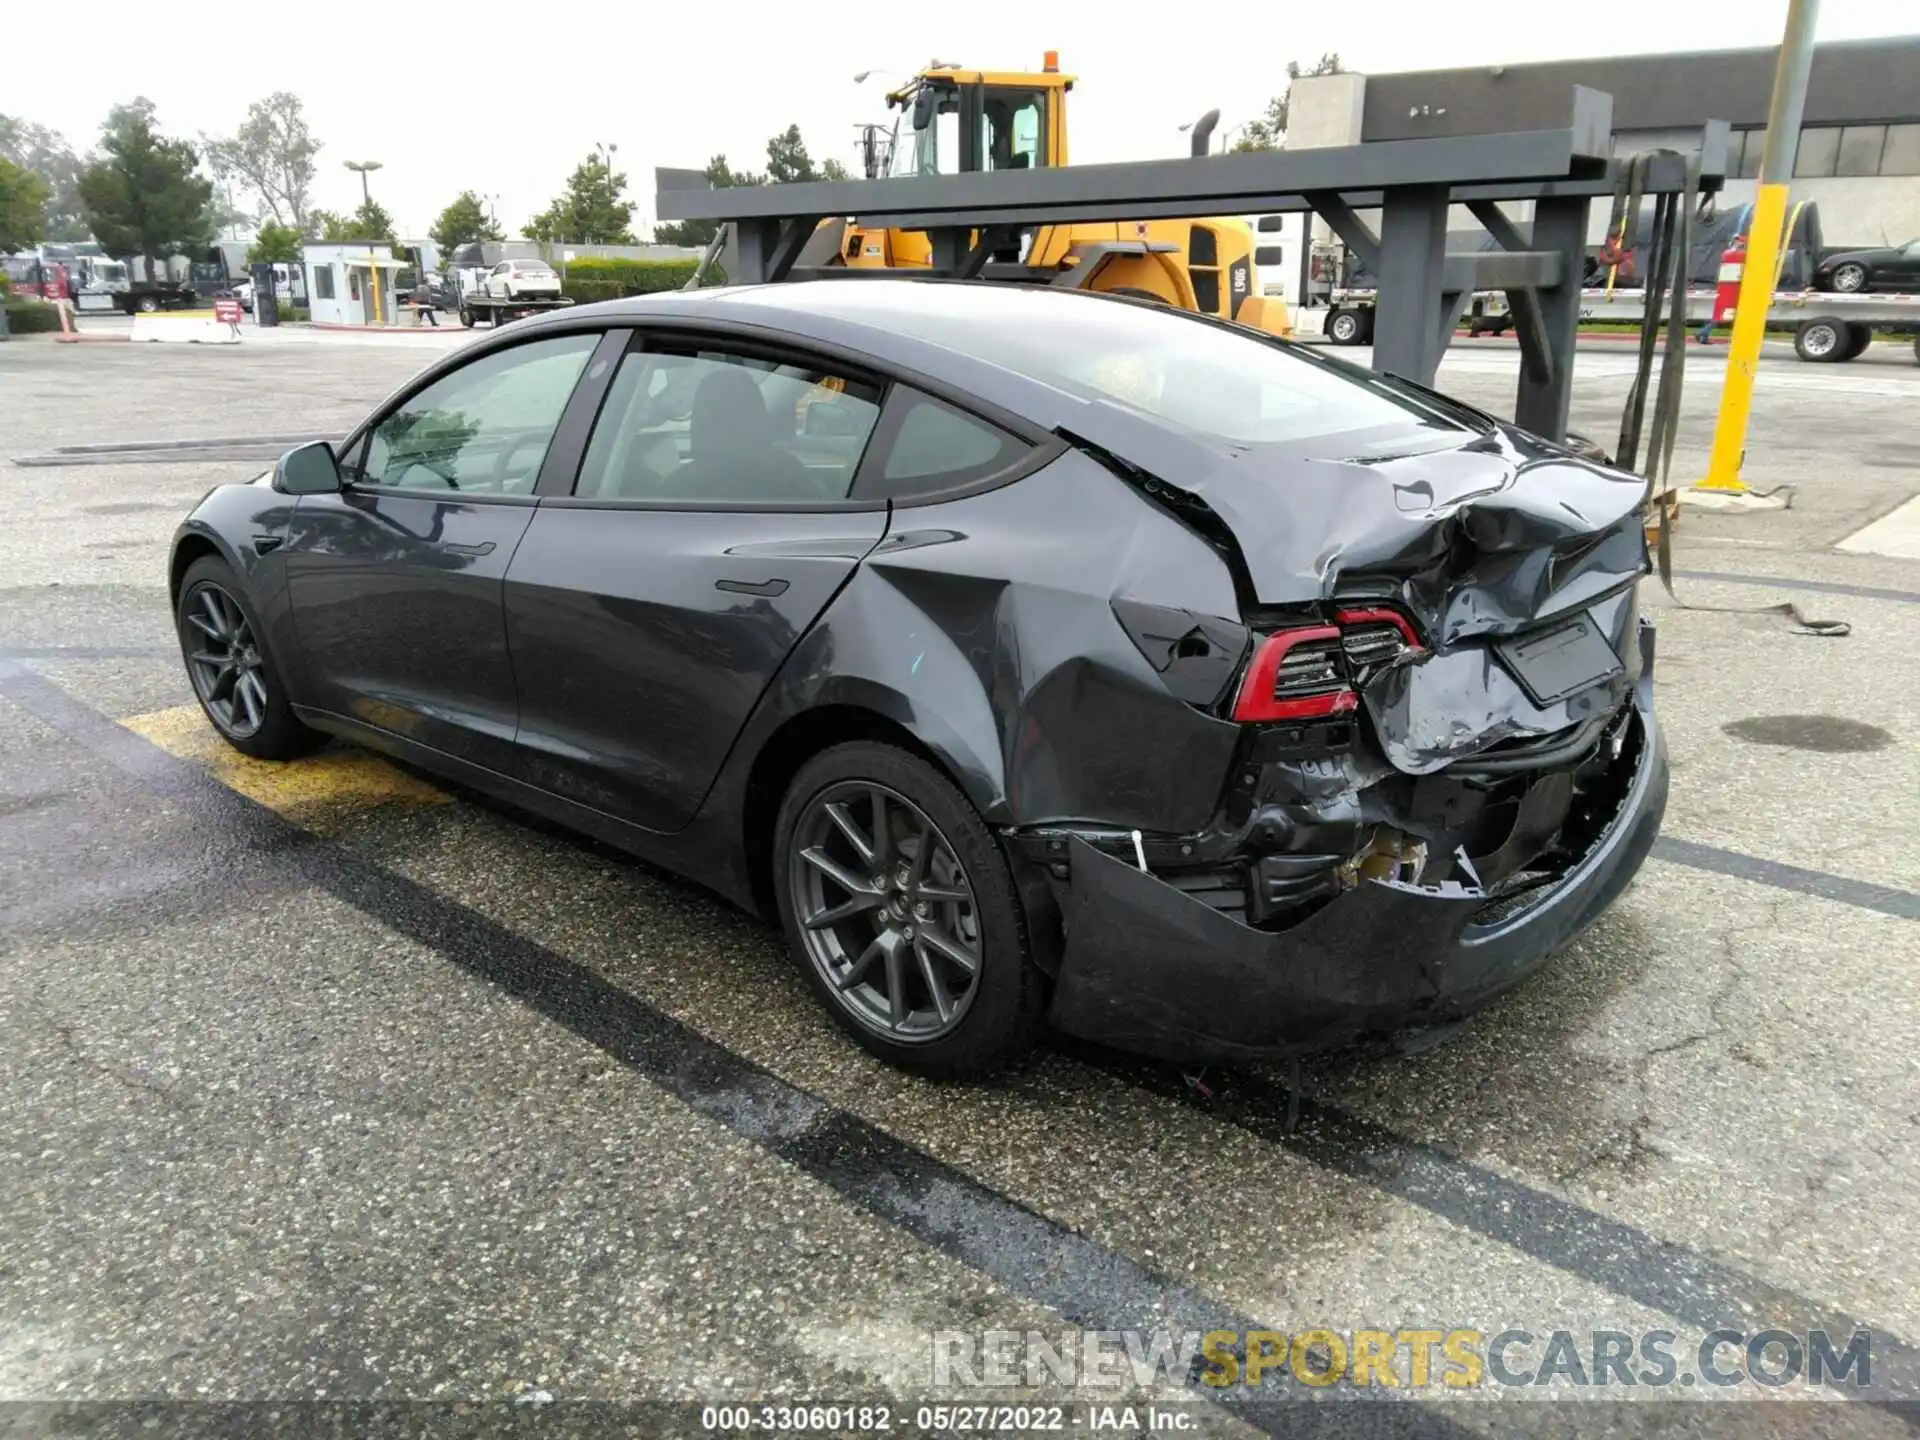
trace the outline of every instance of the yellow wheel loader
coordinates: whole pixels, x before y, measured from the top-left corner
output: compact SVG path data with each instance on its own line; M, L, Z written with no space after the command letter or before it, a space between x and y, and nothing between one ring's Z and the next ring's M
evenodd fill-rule
M1076 288L1141 297L1288 337L1293 333L1285 303L1260 294L1253 227L1238 217L1042 224L1025 237L1012 233L990 256L998 270L1017 266ZM1056 52L1048 52L1040 72L979 71L935 64L886 97L890 107L903 111L893 126L891 146L868 143L870 178L906 177L1066 166L1068 162L1066 99L1077 78L1059 71ZM801 264L908 270L933 268L932 241L923 231L863 228L839 221L822 225ZM1204 154L1212 116L1195 127L1194 152Z

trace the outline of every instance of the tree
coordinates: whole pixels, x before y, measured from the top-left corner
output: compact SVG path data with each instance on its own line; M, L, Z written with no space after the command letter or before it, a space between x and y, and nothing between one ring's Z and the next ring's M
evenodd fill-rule
M797 124L770 138L767 145L768 161L767 177L774 183L791 183L811 181L820 178L809 156Z
M212 182L197 174L198 154L189 142L163 139L156 131L153 104L142 96L129 105L113 107L101 134L101 158L81 173L77 187L93 237L110 253L143 257L150 279L153 258L204 248L212 239L210 212Z
M1291 84L1303 75L1316 76L1342 73L1342 65L1337 51L1324 54L1311 68L1303 70L1298 61L1289 61L1286 67L1288 87L1270 100L1264 116L1244 126L1233 146L1236 151L1277 149L1284 141L1288 127Z
M460 248L482 241L501 242L505 237L499 226L489 218L479 197L470 190L464 190L441 213L428 233L441 255L447 257Z
M0 254L23 250L38 243L45 231L45 205L50 191L41 177L8 159L0 157Z
M61 134L16 117L0 115L0 157L37 176L47 189L42 209L44 239L63 242L86 240L88 234L77 189L80 161Z
M658 244L703 247L710 245L718 232L719 222L707 218L657 224L654 228L654 239ZM768 183L765 177L748 172L731 171L724 153L712 156L704 173L711 188L726 188Z
M390 216L379 203L366 199L352 214L344 216L327 210L315 210L309 213L308 233L327 243L369 242L397 246L394 224Z
M299 97L288 92L277 92L252 104L235 134L225 139L204 137L207 158L217 178L233 178L257 197L275 223L302 229L306 223L310 187L316 172L314 158L321 147L309 132Z
M301 260L302 233L293 227L269 221L259 227L255 243L247 250L246 259L248 264L265 263L295 263Z
M816 167L809 155L797 125L790 125L786 130L770 138L768 145L768 168L767 179L773 183L790 183L812 181L843 181L850 178L846 167L838 160L828 159Z
M554 200L547 209L529 220L521 231L526 238L546 244L565 242L584 244L629 245L636 243L630 225L634 202L623 199L628 177L623 173L614 172L595 154L590 154L570 175L565 193Z

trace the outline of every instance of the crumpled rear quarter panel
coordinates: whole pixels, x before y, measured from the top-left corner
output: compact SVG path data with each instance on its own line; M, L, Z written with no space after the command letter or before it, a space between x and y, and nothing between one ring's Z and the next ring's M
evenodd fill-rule
M1214 812L1240 731L1171 695L1113 614L1115 597L1229 618L1238 610L1229 571L1209 546L1142 500L1096 462L1071 451L1019 483L949 503L898 509L887 539L873 551L801 648L813 653L799 666L808 703L892 690L906 703L905 724L946 760L990 824L1027 825L1073 820L1165 831L1196 829Z

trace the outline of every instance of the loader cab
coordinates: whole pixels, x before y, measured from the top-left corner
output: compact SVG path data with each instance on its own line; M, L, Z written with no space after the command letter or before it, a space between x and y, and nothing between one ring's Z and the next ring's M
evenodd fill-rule
M1049 51L1047 68L1037 73L967 71L942 67L922 72L911 85L888 96L889 104L904 110L892 150L891 176L904 177L1059 166L1067 163L1065 97L1075 78L1058 72L1056 56Z

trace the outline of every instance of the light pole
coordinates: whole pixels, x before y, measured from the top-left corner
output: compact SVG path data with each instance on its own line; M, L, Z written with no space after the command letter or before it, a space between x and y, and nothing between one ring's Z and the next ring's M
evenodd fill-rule
M384 324L384 313L380 282L380 272L375 260L373 238L369 235L365 240L369 253L369 283L373 300L374 320L375 325ZM359 174L363 189L363 211L371 208L368 174L383 168L383 161L345 161L345 167Z
M363 205L370 205L370 190L367 175L383 168L383 162L375 161L346 161L344 167L359 174L363 190Z

